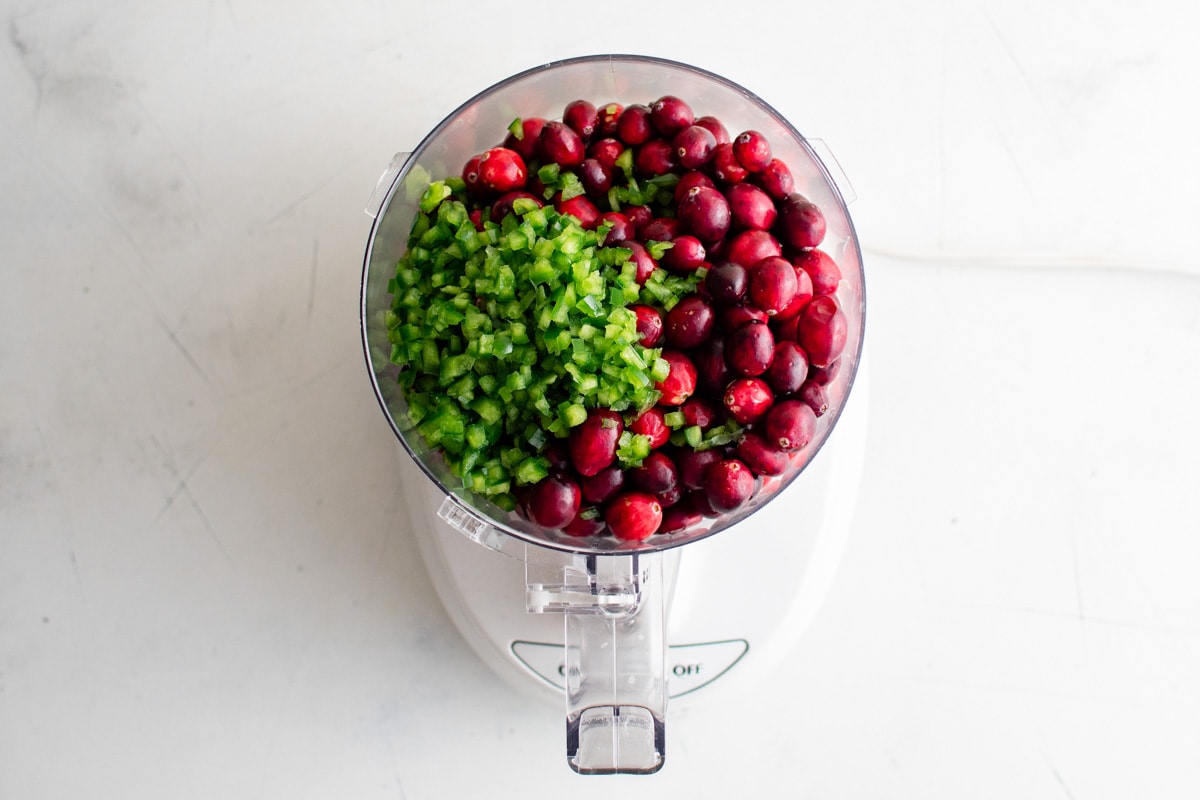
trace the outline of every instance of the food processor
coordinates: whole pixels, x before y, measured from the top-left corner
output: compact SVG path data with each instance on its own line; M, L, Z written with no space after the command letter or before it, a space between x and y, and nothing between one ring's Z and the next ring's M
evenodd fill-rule
M790 653L817 609L834 573L855 505L865 449L866 417L863 342L865 298L859 245L846 207L850 194L832 159L757 96L725 78L690 65L645 56L603 55L564 60L524 71L485 90L451 113L412 152L398 153L381 178L366 210L373 220L365 255L361 299L362 330L368 370L382 410L404 450L399 477L412 527L439 598L468 643L502 678L533 695L565 702L567 764L580 774L650 774L663 767L666 750L666 710L693 707L715 692L768 677ZM516 117L556 118L571 100L644 104L665 93L685 97L698 114L716 115L732 129L761 131L795 175L796 189L824 211L828 229L821 249L836 260L843 277L836 293L849 325L839 370L829 383L830 409L818 419L814 438L784 474L762 480L753 499L733 512L637 543L606 537L582 539L543 529L467 490L412 428L388 339L389 281L405 251L420 199L432 180L459 173L470 156L495 145Z

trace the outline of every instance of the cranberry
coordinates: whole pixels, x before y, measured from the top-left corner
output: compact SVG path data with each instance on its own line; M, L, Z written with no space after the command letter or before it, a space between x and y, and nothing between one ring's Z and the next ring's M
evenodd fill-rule
M505 216L513 212L513 202L518 199L525 199L534 201L540 208L543 204L540 198L526 191L512 191L504 194L493 203L490 209L490 220L494 222L499 222Z
M623 106L617 103L607 103L598 109L597 119L596 134L603 137L613 137L617 135L617 126L619 118L623 110Z
M570 522L562 528L562 532L570 536L580 538L598 536L604 532L606 525L603 518L597 509L593 507L580 510Z
M770 145L766 137L758 131L749 130L739 134L732 142L733 153L739 163L749 172L758 172L766 168L772 157Z
M583 139L570 127L562 122L552 120L545 123L539 136L537 150L539 155L547 161L555 163L561 168L570 169L577 167L583 162L586 154Z
M537 151L538 138L546 120L539 117L530 117L521 119L521 131L519 135L510 131L505 138L503 146L518 153L527 162L535 158Z
M615 138L604 138L591 142L586 151L586 156L597 160L611 171L616 168L616 160L625 149L624 145Z
M680 406L680 411L683 415L686 426L697 426L704 430L709 429L718 422L718 413L716 408L704 398L697 396L692 396Z
M681 532L700 524L704 517L688 503L680 502L664 509L659 533L664 535Z
M583 476L593 476L615 461L618 440L624 429L623 422L618 414L608 409L592 409L582 424L571 429L568 438L568 448L572 464L577 472Z
M732 143L728 142L717 146L714 150L710 163L714 176L719 180L726 183L737 183L746 179L749 173L740 163L734 154Z
M711 159L717 145L716 139L710 131L703 127L696 125L691 125L678 132L672 140L672 145L675 150L676 159L681 166L688 169L696 169L707 163Z
M632 252L629 260L634 263L636 267L635 280L640 284L644 284L648 277L657 267L657 263L640 242L629 240L614 243L614 246L631 250Z
M781 320L794 320L803 309L811 300L814 295L812 280L804 270L796 268L797 290L792 302L779 311L774 319ZM794 335L794 325L793 332L789 338Z
M715 186L711 178L704 173L696 170L692 170L683 173L675 187L674 194L674 199L677 204L690 189L696 186L706 186L711 188Z
M708 272L704 280L704 284L713 300L717 304L729 306L739 304L745 296L748 288L748 274L745 266L732 262L726 261L715 264Z
M794 191L794 180L791 171L784 162L777 158L773 158L756 176L758 183L773 200L781 201Z
M804 272L810 277L814 294L826 295L835 293L841 280L840 270L835 261L823 251L816 249L811 249L800 254L793 261L796 267Z
M725 360L725 343L723 337L712 336L705 344L693 351L693 359L697 372L698 385L706 391L715 394L723 390L733 374Z
M814 298L801 313L797 325L797 340L808 356L810 364L819 367L826 366L840 356L846 342L848 332L847 319L832 295L822 295Z
M634 165L637 175L651 177L667 174L674 171L677 165L676 153L670 141L659 138L649 140L636 148L634 155Z
M809 380L813 381L823 386L826 386L831 383L840 371L843 362L839 358L825 365L813 368L809 374Z
M654 348L658 346L663 336L665 322L662 313L656 308L643 304L635 304L628 307L636 314L636 328L640 338L640 345L649 348Z
M753 431L747 431L740 437L736 451L737 456L749 467L754 474L762 476L772 476L784 474L790 461L789 454L771 446L762 436Z
M732 380L724 392L723 401L726 409L737 422L748 425L756 421L768 411L774 399L769 387L762 379L745 377Z
M675 96L667 95L658 99L652 104L650 117L652 126L664 137L671 137L692 124L694 120L694 113L686 102Z
M585 195L579 195L567 200L558 200L555 204L555 209L561 214L568 214L578 219L582 227L587 230L594 229L599 222L600 212L593 202Z
M581 476L579 482L583 499L590 503L601 504L607 501L623 488L625 481L625 470L619 463L613 463L591 476Z
M662 522L663 510L659 501L652 495L640 492L627 492L617 496L608 505L605 511L605 521L615 537L624 541L644 541L658 530Z
M639 228L637 234L638 239L643 242L656 241L672 241L682 233L682 224L678 219L663 217L659 217L651 220Z
M675 350L664 350L659 357L667 361L670 367L670 371L667 377L655 386L661 395L661 402L666 405L679 405L694 393L697 381L697 371L691 360L684 354Z
M542 452L542 456L546 458L553 469L563 471L571 469L569 454L565 441L561 439L551 439Z
M685 234L673 236L671 240L673 246L665 252L660 260L661 265L675 272L684 273L696 270L705 263L706 253L704 245L695 236Z
M700 296L692 295L682 299L667 312L665 319L665 332L667 343L672 347L679 349L688 349L698 346L709 338L715 325L715 313L711 305Z
M759 321L750 321L735 329L726 340L726 361L736 371L742 375L752 377L760 375L767 370L774 356L775 340L769 326Z
M822 242L826 231L826 221L819 208L798 193L793 193L784 200L779 211L776 229L781 239L792 246L801 250L816 247Z
M798 290L798 282L795 269L790 262L779 256L772 256L763 260L749 270L749 281L748 296L751 302L770 316L774 316L791 305Z
M627 479L634 487L651 494L658 495L671 490L675 488L678 482L678 472L675 464L667 455L660 450L654 450L643 460L641 466L631 467L627 472Z
M675 462L677 466L680 482L684 487L692 489L703 489L704 474L709 466L721 460L723 456L717 449L696 450L689 448L682 448L676 454Z
M648 141L655 133L650 121L650 109L643 105L633 104L623 109L617 121L617 137L628 146L636 146Z
M719 516L720 512L715 509L711 503L706 493L702 489L698 489L688 493L683 499L682 502L687 508L699 514L703 517L713 518Z
M674 506L679 503L683 496L683 488L677 484L662 492L654 494L664 509L664 516L667 509Z
M728 243L725 254L726 258L745 267L750 268L769 256L778 256L782 254L782 248L778 240L767 231L757 230L746 230L734 236Z
M649 440L649 444L652 449L656 449L666 444L671 434L671 430L667 425L664 418L664 413L659 407L652 407L647 409L631 421L627 426L627 430L635 434L647 436Z
M634 226L635 230L640 231L643 227L654 219L653 211L647 206L639 205L633 206L625 206L621 210L629 219Z
M719 461L706 468L703 487L713 508L722 512L729 512L735 510L747 501L753 493L755 485L754 475L745 464L737 459L730 458Z
M678 217L691 232L704 243L716 242L723 238L730 225L730 215L729 204L723 195L715 188L696 186L687 192L678 204L677 213Z
M736 306L727 307L721 310L718 321L722 330L732 332L749 322L757 322L765 324L769 322L770 318L765 311L749 303L744 303Z
M598 200L606 199L609 190L613 184L613 175L611 167L607 167L598 159L590 157L581 162L578 172L578 176L588 195Z
M788 395L799 391L807 378L809 366L805 352L795 341L781 340L776 343L773 359L763 377L774 392L778 395Z
M564 110L563 122L575 131L586 142L595 132L598 121L598 115L596 107L591 103L585 100L576 100L569 103Z
M812 409L800 399L784 399L774 404L767 413L764 424L764 437L768 443L786 452L794 452L808 445L815 433L816 417Z
M506 148L499 147L490 149L481 154L477 165L478 183L490 191L504 193L524 187L527 177L527 171L525 163L519 154Z
M729 132L721 121L715 117L706 115L695 119L694 124L702 127L710 131L716 139L718 145L731 142L731 138Z
M769 230L776 221L777 213L774 201L765 191L749 183L738 183L728 187L725 194L730 206L732 224L734 228Z
M617 242L634 238L636 234L632 223L627 216L619 212L611 211L600 214L599 224L608 223L610 226L609 231L603 243L606 246L611 246Z
M829 409L829 401L825 386L814 380L808 380L802 386L798 395L813 411L816 417L822 417Z
M579 510L581 499L580 487L572 480L560 474L556 474L544 478L532 487L526 498L526 513L533 522L544 527L554 529L561 528L571 522Z

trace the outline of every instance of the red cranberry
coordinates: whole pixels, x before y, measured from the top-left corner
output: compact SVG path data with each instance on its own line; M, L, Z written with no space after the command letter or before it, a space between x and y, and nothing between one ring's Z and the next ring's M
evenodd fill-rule
M571 521L562 528L562 532L570 536L580 538L598 536L605 531L606 525L602 516L595 507L585 509L581 509Z
M562 475L556 474L545 478L533 486L526 498L526 513L533 522L544 527L554 529L561 528L571 522L579 510L581 499L580 489L574 481Z
M677 349L688 349L698 346L709 338L715 326L715 314L711 305L700 296L692 295L679 300L667 313L665 319L665 334L668 345Z
M684 448L677 451L675 460L681 485L691 489L703 489L704 474L708 467L722 459L722 455L718 449L695 450L690 448Z
M678 217L691 232L704 243L716 242L723 238L730 225L730 216L729 203L717 189L701 186L691 188L678 203L677 212Z
M641 176L652 177L666 174L675 171L677 164L676 152L670 141L659 138L654 138L637 147L634 154L634 166L637 174Z
M836 377L840 370L843 363L841 359L836 359L825 365L811 369L809 375L809 380L813 381L823 386L829 385Z
M661 494L675 488L678 482L678 474L676 466L670 458L660 450L654 450L643 460L641 465L628 469L626 475L628 482L640 490L656 495Z
M605 521L615 537L624 541L643 541L655 533L661 525L663 510L659 501L652 495L640 492L626 492L619 495L610 502L605 511Z
M668 95L660 98L651 105L651 124L663 137L671 137L692 124L694 120L694 113L686 102L675 96Z
M746 230L736 235L729 241L725 254L726 258L747 268L752 267L764 259L771 256L778 256L782 254L782 248L779 242L769 232L760 230Z
M519 189L525 185L527 174L526 165L519 154L506 148L501 147L490 149L481 154L477 166L479 184L490 191L503 193Z
M718 422L718 413L716 408L704 398L697 396L692 396L680 406L680 411L683 415L686 426L697 426L704 430L709 429Z
M609 231L603 243L606 246L611 246L617 242L633 239L636 235L632 223L627 216L619 212L611 211L600 214L599 224L608 223L610 226Z
M657 263L641 243L627 240L615 243L614 246L631 250L630 261L634 263L636 267L635 280L640 284L644 284L648 277L657 267Z
M600 212L593 202L585 195L579 195L567 200L558 200L555 204L555 209L561 214L568 214L578 219L582 227L587 230L594 229L599 222Z
M598 121L597 109L593 104L585 100L576 100L569 103L564 110L563 122L570 127L586 142L595 132Z
M560 168L571 169L577 167L583 162L586 154L583 140L572 128L562 122L552 120L545 123L539 136L537 152L546 161L556 163Z
M623 109L617 121L617 137L628 146L636 146L648 141L655 133L650 121L650 109L640 104L633 104Z
M613 137L617 135L617 126L619 118L623 110L623 106L617 103L607 103L598 109L596 135L603 137Z
M682 532L700 524L704 517L688 503L680 502L664 509L662 522L658 533L666 535Z
M734 228L769 230L776 221L777 213L774 201L765 191L749 183L738 183L728 187L725 194L730 206L732 224Z
M598 159L589 157L584 160L578 170L578 176L588 195L598 200L606 199L607 195L613 184L613 177L612 168L606 166Z
M683 496L683 488L677 484L662 492L654 494L664 509L664 517L667 510L679 503Z
M527 162L535 158L537 150L537 143L541 130L545 123L545 119L537 117L530 117L521 119L521 131L519 135L510 131L505 138L503 146L518 153Z
M799 194L793 193L784 200L780 208L776 228L781 240L800 250L816 247L822 242L826 231L826 220L818 207Z
M542 200L531 193L524 191L512 191L504 194L495 201L490 208L489 217L492 222L499 222L505 216L512 212L513 208L513 202L518 199L525 199L534 201L538 207L544 206Z
M555 438L551 440L542 452L542 454L549 462L552 468L556 470L565 471L571 469L571 465L568 451L565 440Z
M614 496L623 488L625 481L625 470L617 462L605 467L593 475L580 477L579 483L583 499L590 503L597 504L602 504Z
M714 176L719 180L725 183L737 183L746 179L749 173L740 163L734 154L732 143L728 142L717 146L714 150L710 163Z
M748 130L738 135L732 142L733 153L739 163L749 172L758 172L766 168L772 157L771 149L768 141L762 133L752 130Z
M684 273L694 271L705 263L706 253L704 245L695 236L685 234L673 236L671 240L673 246L665 252L660 260L661 265L675 272Z
M765 414L771 406L774 398L768 385L760 378L738 378L730 382L725 391L723 401L727 411L738 422L745 425L753 423Z
M822 295L814 298L801 313L797 325L797 340L808 356L810 364L819 367L829 364L840 356L845 345L848 332L847 319L832 295Z
M764 426L764 437L770 445L786 452L794 452L807 446L815 433L816 417L812 409L800 399L784 399L774 404L766 415Z
M674 194L674 199L677 204L690 189L696 186L706 186L711 188L715 186L711 178L704 173L696 170L693 170L683 173L675 187Z
M813 380L808 380L802 385L798 397L809 406L817 417L823 416L829 409L829 401L825 386Z
M586 150L586 155L597 160L611 171L616 168L616 160L625 149L624 145L616 139L610 137L593 141Z
M758 182L770 197L775 200L781 201L794 191L794 179L790 170L784 162L774 157L756 177Z
M793 320L811 300L814 295L812 280L804 270L796 268L797 290L792 302L779 311L774 319L781 320ZM792 334L788 338L794 337L794 326Z
M727 332L732 332L749 322L768 323L770 319L766 312L752 304L745 303L733 306L726 307L721 310L718 321L722 329Z
M778 395L788 395L799 391L807 378L809 366L805 352L795 341L781 340L776 343L773 359L763 377L774 392Z
M798 282L795 269L790 262L779 256L772 256L763 260L749 270L749 281L748 296L751 302L770 316L774 316L791 305L798 290Z
M796 267L804 272L810 277L814 294L826 295L835 293L841 280L841 272L835 261L823 251L815 249L803 252L792 260Z
M671 141L679 165L687 169L696 169L707 163L711 159L717 145L716 140L712 133L705 128L697 125L691 125L678 132Z
M695 392L697 380L697 371L691 360L684 354L675 350L664 350L660 357L669 363L670 371L667 377L655 386L661 395L661 402L666 405L680 405Z
M757 321L749 321L736 329L726 338L726 362L736 371L742 375L752 377L760 375L767 370L774 356L775 343L773 334L768 325Z
M790 460L789 454L771 446L762 436L753 431L747 431L740 437L736 451L737 456L757 475L764 476L774 476L783 474L787 470Z
M706 115L698 118L694 122L694 124L703 127L711 132L714 136L718 145L732 142L729 132L721 121L715 117Z
M664 418L664 413L659 407L652 407L647 409L631 421L627 426L627 430L635 434L647 436L651 449L656 449L666 444L671 434L671 430L667 425Z
M720 393L724 388L733 374L725 360L725 342L723 337L712 336L705 344L693 351L693 359L697 372L698 385L706 391L715 395Z
M638 229L637 237L641 242L658 241L672 241L682 233L682 223L675 218L659 217L653 219Z
M748 274L745 266L732 262L727 261L714 264L705 277L704 284L715 303L726 306L731 306L740 303L745 296L748 288Z
M740 459L722 459L710 466L705 472L704 489L713 508L722 512L729 512L735 510L747 501L753 493L755 485L755 479L749 468Z
M701 488L687 493L681 502L684 505L689 509L699 514L703 517L711 518L720 516L720 512L713 507L707 495Z
M568 438L568 448L572 464L577 472L583 476L591 476L613 463L616 457L616 452L619 438L624 429L623 421L617 413L607 409L592 409L583 423L571 429Z
M648 206L640 205L624 206L621 210L629 219L634 226L635 230L640 231L645 225L650 223L654 218L653 212Z
M656 308L643 304L635 304L628 307L636 314L636 328L640 338L640 345L649 348L654 348L658 346L663 337L665 321L661 312Z

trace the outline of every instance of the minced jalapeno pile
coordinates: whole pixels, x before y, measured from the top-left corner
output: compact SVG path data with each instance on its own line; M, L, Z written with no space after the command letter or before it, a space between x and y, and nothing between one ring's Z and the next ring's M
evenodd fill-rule
M560 120L515 119L500 145L470 158L460 174L433 181L424 191L404 255L389 286L393 301L387 324L411 425L469 489L543 527L574 536L613 536L629 542L680 531L733 510L750 500L762 479L793 468L831 402L827 392L846 342L848 324L835 295L841 276L835 261L820 249L826 222L820 209L795 191L791 172L756 130L731 137L719 119L699 117L678 97L665 96L646 106L569 102Z

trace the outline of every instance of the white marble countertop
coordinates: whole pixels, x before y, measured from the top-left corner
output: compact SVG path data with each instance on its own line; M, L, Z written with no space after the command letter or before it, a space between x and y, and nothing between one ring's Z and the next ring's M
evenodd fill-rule
M1033 8L927 2L914 10L853 3L819 11L780 3L774 30L806 30L785 48L764 47L764 31L722 5L691 4L577 6L524 23L493 3L450 13L446 4L8 1L0 48L0 564L0 798L404 798L608 796L1111 800L1200 797L1200 416L1200 261L1194 250L1200 122L1177 110L1200 94L1200 61L1190 43L1197 15L1182 4L1070 3ZM672 720L666 769L648 778L578 778L563 763L561 714L514 693L474 657L439 606L405 523L395 482L400 452L379 412L362 363L356 296L368 221L361 211L383 166L469 96L505 75L559 57L617 49L691 61L743 83L831 146L853 183L870 284L870 451L855 528L824 611L775 682Z

